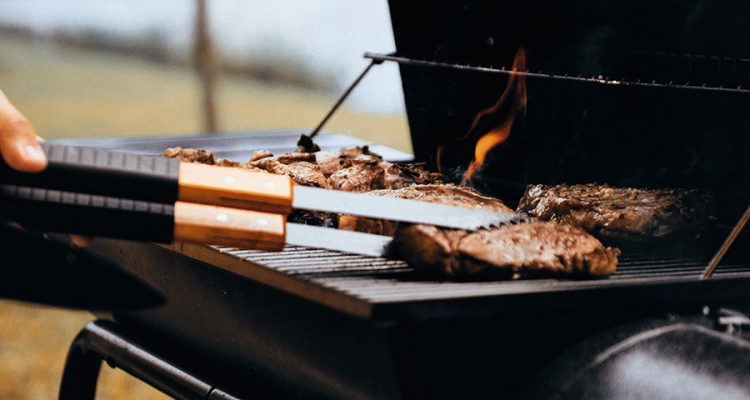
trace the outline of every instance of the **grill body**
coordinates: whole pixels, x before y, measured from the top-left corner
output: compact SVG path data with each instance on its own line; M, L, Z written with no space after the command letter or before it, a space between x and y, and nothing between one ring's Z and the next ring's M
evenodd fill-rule
M155 310L113 314L119 323L152 337L165 351L203 371L220 385L263 387L281 397L368 398L508 398L566 349L596 333L634 321L663 318L667 314L697 314L705 306L750 309L750 260L746 235L741 237L711 280L699 281L699 273L750 199L750 159L744 155L750 146L750 96L736 94L528 79L529 111L517 121L508 141L493 151L478 186L513 203L526 183L603 183L649 187L679 186L705 188L716 193L720 220L699 238L646 244L624 251L617 275L601 280L534 280L514 282L445 282L421 280L402 262L301 248L289 248L279 254L180 244L168 246L97 239L91 248L108 256L161 291L168 304ZM488 66L510 66L519 46L527 50L530 71L713 85L750 85L750 54L744 44L750 25L750 13L744 1L605 0L457 1L427 4L390 0L391 16L399 55L423 59ZM507 83L507 77L402 65L401 73L416 159L434 164L437 147L445 143L450 150L442 161L448 170L467 165L479 132L469 132L469 140L460 141L477 112L494 103ZM220 156L243 160L254 150L291 151L299 134L277 131L268 134L183 137L71 142L156 155L173 145L207 148ZM352 138L325 134L315 140L326 150L360 143ZM383 148L372 149L389 159L404 162L410 156Z
M233 387L245 385L284 397L373 398L453 398L461 396L495 398L513 394L525 379L572 345L597 332L631 321L662 317L668 313L698 313L704 305L744 308L750 305L750 267L740 253L728 258L711 280L699 281L698 274L709 257L703 252L662 255L654 249L643 248L623 254L620 272L607 280L534 280L514 282L446 282L421 280L402 262L290 246L281 254L184 244L170 246L97 239L91 248L109 257L159 290L167 300L166 306L144 312L114 313L114 318L121 324L153 339L163 351L193 367L222 386ZM280 132L272 134L208 136L76 142L152 154L174 145L201 147L238 159L254 150L267 147L279 152L293 149L297 134ZM331 148L359 144L355 139L334 135L321 137L322 146ZM379 149L388 158L400 158L402 154Z
M558 282L534 282L543 293L457 297L448 287L439 300L376 303L345 292L331 291L315 273L276 276L274 269L244 265L246 280L216 266L223 265L218 249L178 249L118 241L96 241L96 249L114 257L121 265L158 288L168 300L165 307L145 312L114 314L119 323L149 335L165 352L174 354L187 365L198 365L203 376L209 376L221 387L249 386L282 397L369 398L494 398L511 396L558 355L584 339L602 331L639 320L661 318L668 314L697 314L705 304L747 307L747 275L706 282L682 282L678 279L659 284L644 278L640 285L631 283L621 287L553 288ZM357 303L371 306L373 316L357 315ZM198 261L194 257L214 260L210 264ZM372 273L367 281L378 285ZM360 270L360 282L367 280Z

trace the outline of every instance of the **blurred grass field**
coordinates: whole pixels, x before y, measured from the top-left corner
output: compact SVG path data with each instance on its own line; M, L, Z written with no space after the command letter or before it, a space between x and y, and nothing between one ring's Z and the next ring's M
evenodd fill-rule
M47 138L179 134L201 132L198 84L192 71L185 67L160 64L121 55L55 46L44 41L0 36L0 87L17 107L31 119L39 135ZM85 312L76 312L0 300L0 399L50 399L56 397L67 347L77 332L92 316ZM315 126L336 98L293 87L285 87L250 79L221 77L219 85L217 106L221 131L234 131L276 128L308 128ZM327 130L351 135L406 151L411 151L406 120L403 115L375 115L344 108L329 123ZM105 366L99 382L98 399L160 399L165 397L149 387Z

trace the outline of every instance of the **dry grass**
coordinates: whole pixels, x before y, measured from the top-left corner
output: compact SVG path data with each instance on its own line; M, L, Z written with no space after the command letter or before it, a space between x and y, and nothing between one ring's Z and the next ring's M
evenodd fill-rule
M39 42L0 38L0 87L34 123L39 134L47 138L113 135L139 135L194 132L200 131L197 84L191 72L183 68L154 64L121 56L60 48ZM90 314L22 304L9 301L0 301L0 399L50 399L56 396L67 347L80 328L92 318ZM315 93L287 87L280 87L248 80L223 78L220 85L219 104L221 126L225 130L242 130L314 126L334 100ZM406 121L403 116L379 116L343 109L330 123L328 130L351 134L410 152ZM155 399L164 397L152 389L120 372L105 367L99 382L99 399Z

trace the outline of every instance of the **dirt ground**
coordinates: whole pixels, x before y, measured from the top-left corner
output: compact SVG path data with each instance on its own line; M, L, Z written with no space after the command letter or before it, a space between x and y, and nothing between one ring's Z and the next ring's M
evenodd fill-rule
M188 68L158 64L114 54L104 54L78 49L62 48L39 41L13 38L0 38L0 88L31 119L40 135L47 138L105 136L122 136L200 132L199 99L196 80ZM68 345L79 330L93 316L83 311L70 311L0 300L0 399L55 399ZM335 98L303 90L240 78L223 78L220 83L218 101L221 129L229 131L280 128L312 128L324 114ZM401 115L374 115L343 109L330 122L328 130L352 135L407 151L411 149L405 117ZM160 399L166 397L123 373L105 366L100 379L97 399Z

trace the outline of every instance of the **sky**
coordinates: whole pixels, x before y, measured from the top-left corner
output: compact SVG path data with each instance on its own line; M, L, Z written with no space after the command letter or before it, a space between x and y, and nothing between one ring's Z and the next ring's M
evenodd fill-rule
M269 57L298 58L312 69L331 77L342 90L368 63L362 56L365 51L388 52L395 50L386 0L208 0L212 33L222 55L236 58ZM169 46L178 51L188 49L191 41L195 1L189 0L0 0L0 23L29 27L42 35L58 31L101 30L125 38L142 36L145 32L156 31L164 33ZM365 111L391 113L403 112L403 95L396 65L384 64L372 70L350 98L348 104Z

